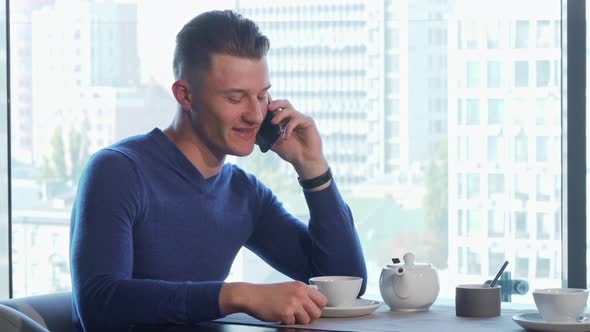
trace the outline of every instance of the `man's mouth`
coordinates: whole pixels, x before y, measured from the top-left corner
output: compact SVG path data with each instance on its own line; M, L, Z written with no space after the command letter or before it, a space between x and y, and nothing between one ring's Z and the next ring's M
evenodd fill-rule
M258 131L258 127L253 127L249 128L232 128L235 133L240 137L243 139L248 140L253 139L256 134Z
M233 130L243 133L249 133L256 132L258 128L233 128Z

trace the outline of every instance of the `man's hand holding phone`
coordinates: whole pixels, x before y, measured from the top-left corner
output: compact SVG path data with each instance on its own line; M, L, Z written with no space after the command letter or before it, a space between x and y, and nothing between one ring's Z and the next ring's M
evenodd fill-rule
M284 160L293 165L300 178L304 179L308 179L316 177L326 172L329 167L323 153L321 137L313 119L301 113L294 108L288 100L273 100L269 98L269 102L267 108L267 118L269 113L273 113L272 118L267 121L278 128L274 133L279 133L277 141L269 147ZM262 131L262 125L259 132Z

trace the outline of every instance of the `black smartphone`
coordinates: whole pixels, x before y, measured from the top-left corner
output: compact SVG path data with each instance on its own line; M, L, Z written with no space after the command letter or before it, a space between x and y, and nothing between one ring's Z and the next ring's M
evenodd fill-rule
M256 136L256 142L255 142L263 153L267 152L278 139L282 133L280 126L272 124L271 121L274 117L274 111L267 111L267 113Z

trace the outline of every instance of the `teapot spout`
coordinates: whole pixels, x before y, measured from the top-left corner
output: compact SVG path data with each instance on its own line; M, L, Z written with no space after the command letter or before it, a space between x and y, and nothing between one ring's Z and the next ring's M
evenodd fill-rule
M393 288L395 293L399 298L406 299L409 297L410 291L410 285L408 280L408 276L407 276L403 267L399 267L394 270L393 278L394 278Z

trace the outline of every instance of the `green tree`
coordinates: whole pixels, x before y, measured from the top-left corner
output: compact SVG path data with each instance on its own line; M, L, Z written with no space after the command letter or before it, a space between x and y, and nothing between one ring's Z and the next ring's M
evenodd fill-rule
M278 195L299 193L301 190L295 175L281 169L280 164L285 162L273 152L264 153L260 152L257 146L256 147L252 154L244 158L238 158L238 165L248 172L253 174L262 182L270 188Z
M53 132L50 141L50 147L49 158L45 156L43 160L42 171L41 173L43 178L56 178L64 181L67 180L67 172L65 154L65 150L63 136L63 132L61 127L56 127Z
M48 155L43 158L41 177L44 179L58 179L65 182L71 181L76 182L79 178L84 167L89 158L89 154L88 150L89 140L86 133L86 126L83 126L82 130L78 130L73 128L69 130L67 144L68 150L66 153L63 131L61 127L54 128L50 142L50 150ZM70 168L66 167L69 163Z
M73 128L71 128L69 132L69 159L71 166L70 178L74 181L78 181L84 167L89 158L88 145L88 138L86 134Z
M429 163L425 176L426 193L424 199L425 215L425 219L427 227L434 235L431 239L427 241L431 251L430 256L433 263L438 267L443 268L447 266L448 254L448 152L447 143L440 143L436 158Z

